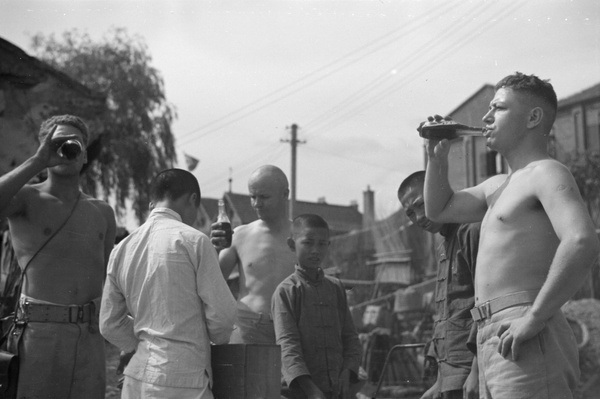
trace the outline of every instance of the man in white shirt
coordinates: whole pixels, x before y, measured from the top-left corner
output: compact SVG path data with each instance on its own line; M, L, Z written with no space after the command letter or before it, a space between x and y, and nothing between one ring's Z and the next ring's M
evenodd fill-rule
M101 307L100 328L104 337L125 352L136 351L124 372L123 398L214 398L211 391L212 377L210 343L221 344L228 342L235 319L235 301L221 273L216 252L206 236L192 227L200 202L200 189L196 178L189 172L178 169L170 169L160 173L152 182L150 207L152 211L147 221L121 242L111 254Z

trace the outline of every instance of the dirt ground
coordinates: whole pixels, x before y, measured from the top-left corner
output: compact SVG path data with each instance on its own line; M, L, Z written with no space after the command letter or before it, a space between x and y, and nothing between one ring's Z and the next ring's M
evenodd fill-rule
M567 316L580 320L586 325L589 331L587 344L580 349L581 382L579 399L597 399L600 391L600 300L592 299L585 299L577 301L571 301L564 306L563 310ZM120 398L120 391L117 386L119 376L116 375L116 371L119 361L119 350L114 346L106 342L106 399L116 399Z

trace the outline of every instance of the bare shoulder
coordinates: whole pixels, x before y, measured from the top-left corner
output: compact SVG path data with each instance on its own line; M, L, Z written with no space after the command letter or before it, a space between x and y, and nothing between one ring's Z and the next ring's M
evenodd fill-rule
M487 196L494 193L499 188L507 181L508 175L506 174L499 174L491 177L479 184L476 188L479 187L485 194Z
M251 224L245 224L239 226L234 229L234 233L233 238L236 241L240 239L243 239L251 233L253 229L252 228Z
M15 219L21 217L26 217L31 209L39 209L42 203L44 195L40 184L36 184L34 185L26 185L22 187L16 195L12 198L8 207L1 212L0 217L7 217Z
M553 159L547 159L534 162L527 168L528 172L527 180L534 187L538 187L542 189L558 189L563 190L566 188L577 189L576 183L574 178L567 166Z
M257 220L250 223L242 225L239 226L234 229L235 235L239 238L244 238L250 235L251 235L255 234L261 230L260 220Z
M531 164L531 172L537 177L546 177L552 178L554 174L558 173L559 175L566 174L571 177L571 173L567 166L556 160L552 159L545 159L543 160L537 161ZM560 178L562 176L556 176Z
M113 208L109 204L102 200L96 198L82 192L82 200L85 200L96 208L102 213L104 217L114 219L115 216Z

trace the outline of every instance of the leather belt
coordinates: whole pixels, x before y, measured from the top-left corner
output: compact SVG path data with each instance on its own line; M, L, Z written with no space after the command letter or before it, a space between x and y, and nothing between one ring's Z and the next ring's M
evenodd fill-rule
M494 314L502 310L512 307L524 304L533 303L539 291L524 291L520 292L517 292L493 299L471 309L471 314L474 321L478 321L490 318Z
M60 305L33 303L28 301L24 301L19 308L18 317L30 322L47 322L70 323L86 323L91 321L94 315L96 306L93 302L88 303L84 305Z

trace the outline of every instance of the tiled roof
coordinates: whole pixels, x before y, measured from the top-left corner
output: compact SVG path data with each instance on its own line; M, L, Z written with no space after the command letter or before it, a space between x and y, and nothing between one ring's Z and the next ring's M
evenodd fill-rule
M458 106L447 115L453 115L467 105L476 98L483 92L487 90L494 89L494 85L488 84L484 84L482 87L465 100Z
M596 99L600 98L600 83L599 83L591 87L582 91L560 100L558 103L558 108L560 109L564 107L567 107L573 104L584 102L588 100Z
M202 205L207 213L211 219L211 222L215 221L218 211L218 199L208 198L202 197L201 200Z
M105 94L96 92L70 77L64 73L57 70L34 57L30 56L17 46L6 40L0 37L0 52L3 56L3 62L0 62L0 74L4 80L8 80L22 87L32 87L45 80L45 75L49 74L53 76L63 85L83 96L95 100L98 110L102 110L104 106Z
M234 212L240 217L242 224L247 224L257 219L256 211L251 207L250 198L247 194L238 194L230 192L226 192L224 196Z
M339 233L343 233L362 228L362 215L358 210L356 206L348 205L349 206L333 205L322 202L312 203L314 202L297 201L296 206L294 210L294 214L297 215L308 213L316 214L324 218L328 223L333 234Z

